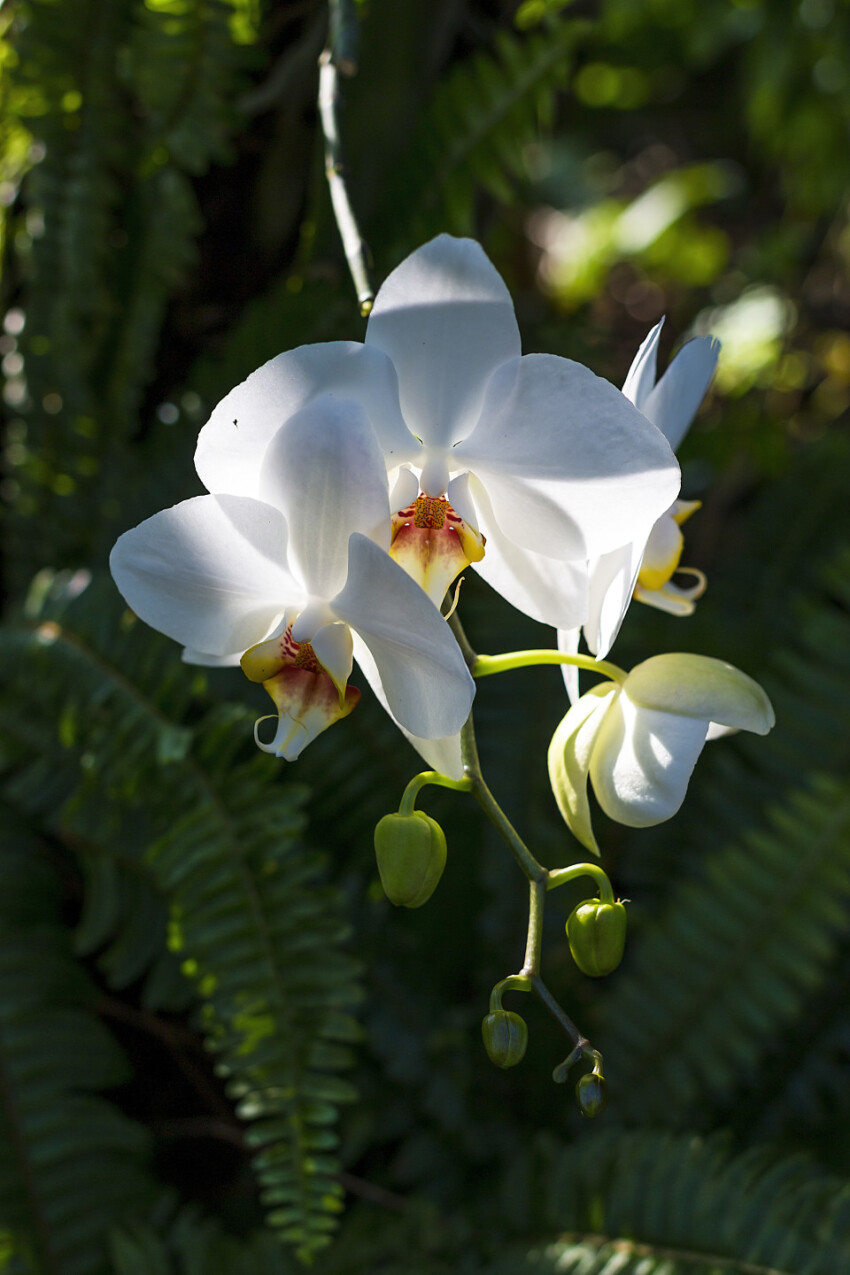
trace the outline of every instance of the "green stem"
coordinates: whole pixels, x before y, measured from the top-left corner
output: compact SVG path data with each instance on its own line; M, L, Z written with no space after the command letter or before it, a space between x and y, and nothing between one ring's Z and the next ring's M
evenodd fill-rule
M596 865L588 863L579 863L566 868L549 870L546 885L547 889L553 889L581 876L589 876L594 880L599 890L601 901L607 904L613 903L615 898L610 881L603 869Z
M523 873L530 882L546 883L547 869L539 863L525 844L496 800L483 778L478 757L472 713L461 730L461 746L465 775L469 781L469 789L479 804L506 842Z
M524 963L520 973L506 977L492 989L490 1001L491 1013L502 1008L502 994L507 990L532 991L553 1016L572 1041L574 1048L567 1060L554 1070L553 1077L560 1082L564 1081L573 1062L584 1056L593 1057L601 1069L601 1058L565 1012L547 987L540 974L545 899L547 890L581 875L590 875L597 884L604 902L614 902L613 891L605 873L594 864L581 864L563 869L548 870L536 860L496 801L483 778L477 747L472 712L460 733L461 752L465 775L475 798L505 840L529 883L529 917ZM484 676L507 668L540 663L571 663L603 673L617 680L624 680L626 674L615 666L585 657L550 651L531 651L496 657L478 656L469 643L457 613L453 613L448 620L469 668L474 676Z
M368 249L362 237L350 200L345 178L346 171L339 126L339 109L341 98L339 87L339 73L351 75L356 71L356 10L350 0L330 0L330 46L323 51L319 59L319 84L318 107L324 141L325 171L335 218L356 292L361 315L366 316L370 313L374 297L367 266Z
M529 912L526 949L522 973L532 977L540 977L543 931L543 916L548 882L544 877L543 881L529 881Z
M491 991L489 1008L491 1013L502 1010L502 997L508 991L514 990L527 993L531 991L531 981L528 976L521 973L508 976L495 985Z
M471 671L474 677L478 678L525 667L541 665L569 665L590 671L600 673L616 682L624 682L628 674L617 666L609 662L597 660L591 656L575 654L549 649L535 649L501 654L496 656L477 655L471 667Z
M421 789L426 786L431 785L439 786L457 791L470 791L472 787L472 781L467 776L459 780L454 780L447 776L435 771L426 771L418 774L407 785L402 796L398 813L402 815L409 816L414 812L416 799Z

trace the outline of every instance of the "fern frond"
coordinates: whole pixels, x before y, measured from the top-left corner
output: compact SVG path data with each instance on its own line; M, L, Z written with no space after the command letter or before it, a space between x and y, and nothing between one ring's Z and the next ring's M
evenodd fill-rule
M720 849L704 861L701 872L672 890L662 918L643 934L632 964L619 978L604 1006L610 1077L627 1112L679 1122L685 1120L696 1102L721 1098L751 1073L769 1041L790 1028L827 972L850 919L850 786L823 777L772 810L764 827Z
M634 1275L713 1275L720 1271L740 1275L831 1275L847 1267L850 1254L850 1185L838 1178L818 1172L804 1157L777 1158L775 1148L759 1147L735 1156L723 1139L666 1134L643 1129L623 1136L607 1136L596 1130L567 1149L549 1150L541 1175L545 1229L562 1237L555 1246L538 1248L527 1265L516 1270L585 1272L622 1271ZM514 1267L496 1265L493 1275L505 1275Z
M146 1133L99 1096L98 1090L114 1088L128 1078L128 1068L120 1051L94 1014L96 992L74 960L61 919L61 892L43 849L33 838L7 834L0 858L5 893L0 906L0 979L4 991L0 1009L0 1224L13 1234L15 1247L42 1275L107 1275L106 1246L108 1229L120 1220L144 1215L159 1193L145 1167L150 1148Z
M248 747L249 762L238 761L239 744L250 741L249 715L225 706L213 710L195 729L186 723L196 677L158 637L128 619L110 583L103 581L70 601L47 602L32 622L0 629L0 650L17 702L0 722L16 762L6 789L19 801L38 802L58 834L79 851L93 842L100 857L112 854L117 868L84 912L82 945L87 948L119 921L121 929L106 969L114 975L121 954L121 977L140 970L159 948L145 932L163 933L168 900L172 946L203 1002L202 1024L249 1128L246 1132L272 1222L306 1254L321 1246L336 1223L342 1191L336 1179L337 1106L355 1095L337 1072L350 1063L349 1045L359 1031L348 1010L358 998L353 961L340 949L348 931L338 894L322 884L322 860L296 839L303 826L304 788L279 783L281 769ZM125 910L112 901L123 870L148 879L139 906ZM51 788L46 810L41 780L50 769L64 772L63 785Z
M478 52L455 68L438 87L401 162L378 221L377 243L389 236L407 243L420 241L441 229L467 234L472 228L476 192L485 190L501 203L513 199L517 179L526 176L525 148L539 138L541 129L551 122L557 92L565 87L581 23L564 21L546 32L520 37L506 31L497 32L493 53Z

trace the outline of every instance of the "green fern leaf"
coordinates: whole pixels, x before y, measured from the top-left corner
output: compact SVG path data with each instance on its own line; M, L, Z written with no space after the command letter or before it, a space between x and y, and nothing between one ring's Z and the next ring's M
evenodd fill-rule
M502 203L513 200L517 178L525 177L524 148L539 137L541 128L551 121L556 94L566 85L574 48L582 28L578 22L564 22L547 31L522 38L500 30L492 54L479 52L455 68L439 85L391 185L383 212L378 215L375 242L390 238L418 241L440 229L469 234L476 191L483 189Z
M61 920L61 894L44 849L33 838L8 836L0 854L5 893L0 906L0 979L4 991L0 1007L0 1224L13 1235L15 1249L42 1275L107 1275L106 1244L109 1228L120 1220L144 1214L159 1194L145 1168L150 1146L146 1133L100 1097L98 1090L113 1088L127 1079L128 1066L113 1041L94 1015L95 991L73 957Z

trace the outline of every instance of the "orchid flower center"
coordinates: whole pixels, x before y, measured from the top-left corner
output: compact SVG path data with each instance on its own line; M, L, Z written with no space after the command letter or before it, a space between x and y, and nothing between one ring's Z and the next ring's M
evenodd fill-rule
M260 740L255 725L255 738L261 750L294 760L312 739L353 710L360 698L360 691L339 681L319 659L310 641L297 642L293 636L293 624L299 623L297 618L281 633L249 649L242 657L241 666L248 679L262 684L276 706L278 723L274 738L268 745Z
M436 605L440 605L450 584L469 563L480 561L484 555L484 537L461 518L446 497L419 494L411 505L393 514L390 556L420 585Z

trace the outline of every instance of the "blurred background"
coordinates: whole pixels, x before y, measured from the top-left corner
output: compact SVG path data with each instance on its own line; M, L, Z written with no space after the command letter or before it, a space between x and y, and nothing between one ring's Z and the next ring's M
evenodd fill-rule
M597 820L605 867L630 910L624 966L606 980L587 980L571 963L562 925L583 887L550 895L543 958L547 983L604 1056L610 1106L592 1123L550 1076L567 1047L540 1006L529 1005L530 1050L519 1069L497 1072L479 1040L491 985L520 966L525 939L526 885L498 837L461 795L430 790L422 804L446 829L450 866L429 906L401 916L382 898L371 833L421 764L369 699L292 767L255 753L251 727L267 700L237 672L182 666L176 646L133 621L104 570L113 539L145 516L202 490L191 465L197 431L223 393L281 349L365 333L327 197L317 108L317 60L328 38L328 6L315 0L8 0L0 6L0 210L2 217L3 516L0 749L0 1270L72 1275L288 1275L307 1259L329 1274L551 1271L616 1275L834 1275L850 1268L850 443L849 5L843 0L404 0L339 6L337 38L357 73L342 79L341 124L349 191L372 255L375 286L407 253L440 231L480 238L514 296L525 349L576 358L619 386L644 335L665 314L660 367L689 335L712 332L724 343L714 387L681 449L684 495L703 504L687 526L684 562L707 573L709 591L686 621L633 605L612 657L626 667L659 651L690 650L732 661L766 685L779 721L770 738L724 740L705 749L682 812L666 826L634 832ZM482 682L475 714L488 783L537 856L550 867L586 857L561 824L546 778L545 746L566 705L558 671L538 668ZM473 647L488 652L551 644L554 635L513 612L469 572L460 607Z

